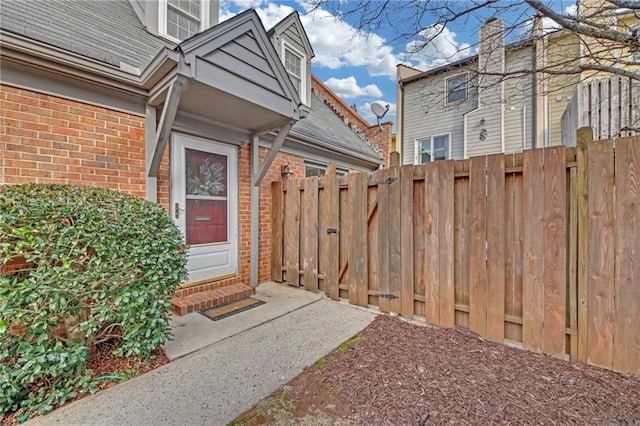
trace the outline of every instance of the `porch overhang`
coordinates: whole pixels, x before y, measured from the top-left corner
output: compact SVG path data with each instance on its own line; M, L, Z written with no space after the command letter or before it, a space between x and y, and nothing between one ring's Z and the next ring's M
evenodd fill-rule
M197 58L188 58L181 54L179 58L165 56L166 60L157 64L159 73L167 70L166 61L178 61L170 71L162 77L155 77L156 84L150 88L147 106L156 109L160 117L154 129L146 129L154 133L153 146L147 146L147 176L156 178L163 154L176 116L179 112L192 117L198 117L210 123L214 123L223 128L233 129L248 136L261 134L280 129L287 129L281 133L285 137L291 125L304 116L305 108L297 98L293 99L273 92L238 75L225 77L208 71L193 72L199 62L201 68L209 66Z

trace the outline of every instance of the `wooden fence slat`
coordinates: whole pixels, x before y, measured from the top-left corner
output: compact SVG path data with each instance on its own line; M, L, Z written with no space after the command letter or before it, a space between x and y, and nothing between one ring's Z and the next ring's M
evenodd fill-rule
M578 237L577 233L578 225L578 204L577 200L578 196L577 184L578 180L577 168L571 168L569 172L568 194L569 200L569 213L568 244L569 242L568 254L569 258L567 263L569 270L569 302L568 306L569 312L569 327L572 332L569 343L569 351L570 359L574 360L578 359L578 288L577 284L578 264Z
M368 286L367 255L368 251L367 238L367 175L364 173L351 173L349 177L349 265L348 280L349 278L349 302L356 305L363 306L368 306L368 298L367 294Z
M614 297L614 243L613 239L614 231L614 193L613 189L614 179L614 169L613 146L609 143L595 143L589 145L588 164L588 186L589 190L588 211L589 218L588 245L589 266L588 275L588 316L587 359L589 363L605 368L611 369L613 362L613 319Z
M505 160L502 154L487 156L487 201L486 218L487 260L487 292L486 296L487 310L487 323L486 338L500 343L504 340L505 296L505 229L504 207L505 201Z
M283 280L282 274L283 260L283 239L284 209L284 196L282 182L276 181L271 184L272 200L272 225L271 254L271 280L278 282L282 282Z
M455 297L455 303L467 307L467 312L456 312L456 325L468 327L469 284L469 255L468 257L470 232L469 219L469 178L466 176L462 178L456 178L454 182L454 237L455 241L454 256L455 271L454 275ZM465 173L468 175L469 160L454 161L454 173Z
M424 299L425 291L425 235L426 225L424 196L425 198L425 182L422 180L414 183L413 193L414 205L414 229L413 233L414 251L414 301L418 295ZM418 315L424 315L424 302L414 302L414 313ZM424 170L422 166L416 166L414 169L414 177L417 173L421 173L424 177Z
M640 240L639 236L640 224L640 137L617 141L615 149L616 203L616 236L617 240L616 253L614 342L614 370L629 374L640 375L640 332L638 332L638 322L640 303L640 266L638 262L640 255Z
M545 148L544 171L544 251L544 274L543 278L544 292L544 310L543 353L559 357L565 357L566 325L566 280L567 276L566 263L567 245L566 226L567 222L566 185L566 149L563 147Z
M453 327L455 324L455 299L454 274L454 166L452 161L440 161L438 165L439 182L438 207L438 279L440 288L439 295L439 325L446 327Z
M400 169L401 203L400 201L401 208L400 212L401 218L401 257L400 261L401 265L401 314L411 318L414 314L414 250L413 243L414 223L413 218L414 214L413 197L413 192L414 186L413 175L414 165L404 165Z
M339 227L339 190L335 163L330 163L327 168L327 172L324 178L323 201L325 214L324 221L324 229L320 229L319 232L324 237L323 257L321 260L321 268L324 275L324 285L327 296L334 300L339 300L338 276L339 270L339 233L342 232ZM328 229L336 230L336 233L329 233Z
M300 243L300 193L297 180L291 180L286 182L286 189L285 228L284 227L285 243L284 252L287 284L294 286L299 286L299 265Z
M391 167L389 170L389 178L397 179L389 184L389 215L388 230L389 270L389 293L394 297L390 299L389 308L390 312L400 313L402 309L401 300L401 294L402 290L401 281L401 269L402 265L401 252L401 191L399 177L400 172L399 167Z
M593 133L591 128L585 127L579 129L577 133L577 147L576 158L577 166L576 170L577 176L577 237L577 331L578 346L577 351L577 360L587 363L587 339L588 319L587 315L588 301L588 232L589 228L588 203L589 194L588 189L588 146L593 140Z
M338 192L339 202L339 234L338 232L339 238L339 273L338 277L339 293L340 296L340 285L348 282L349 258L350 254L349 233L350 214L349 205L349 192L347 188L339 188Z
M378 307L378 298L380 277L379 274L380 262L378 261L379 251L378 245L379 237L378 233L379 221L378 198L378 185L372 185L368 187L367 203L368 239L368 254L367 258L368 266L368 286L369 292L373 293L368 303ZM375 173L370 179L377 179Z
M469 329L482 336L486 336L487 304L486 237L486 157L471 157L469 167L470 192L469 215L470 226L469 247Z
M304 179L304 190L303 194L304 200L304 234L303 245L304 243L303 276L303 282L305 289L313 291L318 291L318 230L318 177L309 177Z
M524 224L522 198L522 172L506 174L505 181L505 239L506 243L505 250L505 316L509 316L520 320L520 324L505 323L504 339L518 342L522 342L522 329L521 325L522 313L522 238ZM513 154L506 157L505 169L513 169L522 166L522 154Z
M423 166L425 175L425 194L424 198L425 206L425 218L426 222L425 237L424 277L425 287L425 317L427 322L439 325L440 318L439 307L439 298L440 288L438 278L438 259L439 255L438 244L438 232L439 228L438 223L439 218L438 211L439 202L438 197L440 186L438 167L438 163L428 163Z
M525 224L523 239L523 301L523 315L522 342L524 348L538 352L542 352L542 342L544 315L543 305L544 301L544 289L543 285L544 267L543 251L544 247L544 173L544 148L524 152L523 163L524 210L527 216Z
M377 239L378 247L378 294L387 295L390 293L389 273L390 269L389 260L389 224L390 220L389 197L389 184L377 184L377 191L378 213L378 241ZM390 308L390 300L385 297L378 297L378 307L383 312L389 312ZM389 177L389 169L382 169L377 171L374 175L375 180L381 181Z

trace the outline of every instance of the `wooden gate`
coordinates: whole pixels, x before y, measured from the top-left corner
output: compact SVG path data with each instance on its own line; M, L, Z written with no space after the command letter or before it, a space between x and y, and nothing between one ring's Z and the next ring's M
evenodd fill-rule
M589 143L590 132L580 131L578 149L561 147L533 150L514 155L492 155L461 161L442 161L419 166L410 165L339 177L331 165L326 176L273 183L273 206L272 279L326 294L333 299L345 298L353 305L378 307L382 312L393 312L441 326L464 326L488 339L563 358L568 357L618 371L640 375L640 335L636 326L640 304L640 268L637 264L640 251L640 137L607 142Z

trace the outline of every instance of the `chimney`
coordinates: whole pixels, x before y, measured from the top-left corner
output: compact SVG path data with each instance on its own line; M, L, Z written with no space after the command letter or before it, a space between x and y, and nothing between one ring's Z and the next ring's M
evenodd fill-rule
M480 46L478 60L478 64L480 73L504 73L505 54L504 39L504 22L496 18L490 18L480 30Z

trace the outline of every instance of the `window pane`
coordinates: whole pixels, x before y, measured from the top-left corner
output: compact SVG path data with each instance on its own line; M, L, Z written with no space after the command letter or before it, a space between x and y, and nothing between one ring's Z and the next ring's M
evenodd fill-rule
M300 94L301 86L301 80L291 74L289 74L292 82L298 94Z
M417 143L418 157L418 164L426 163L431 161L431 138L419 139Z
M285 67L288 72L298 77L301 77L301 58L290 51L286 49L285 52Z
M447 92L447 103L455 102L463 100L467 98L467 73L459 76L453 77L446 80Z
M448 158L449 144L449 135L443 135L434 137L434 150L433 154L434 160L445 160Z
M167 10L167 34L182 40L186 39L200 31L200 0L169 0Z
M325 170L319 167L310 165L306 165L305 168L305 177L322 176L326 174Z

